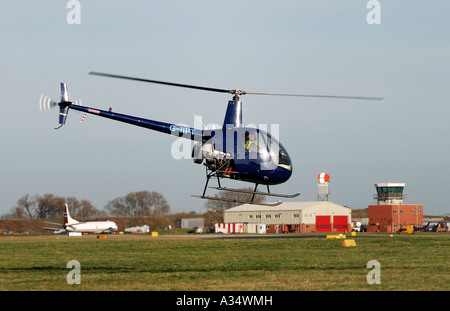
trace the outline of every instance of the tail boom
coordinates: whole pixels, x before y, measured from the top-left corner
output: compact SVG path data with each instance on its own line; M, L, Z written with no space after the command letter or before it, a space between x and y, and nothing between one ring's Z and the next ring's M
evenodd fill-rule
M105 118L114 120L141 127L171 135L188 139L198 141L202 141L203 131L196 129L184 126L157 121L133 116L129 115L122 114L104 110L71 104L68 106L72 109L86 113L91 114Z
M76 101L70 101L68 90L66 83L60 83L61 93L60 102L58 103L59 109L59 126L57 129L63 126L66 122L69 111L71 109L83 112L86 114L91 114L125 123L172 135L174 136L201 142L205 133L204 131L185 126L156 121L138 117L112 112L111 109L107 111L89 107L83 106ZM44 107L49 106L49 104L42 105L43 100L41 96L41 108Z

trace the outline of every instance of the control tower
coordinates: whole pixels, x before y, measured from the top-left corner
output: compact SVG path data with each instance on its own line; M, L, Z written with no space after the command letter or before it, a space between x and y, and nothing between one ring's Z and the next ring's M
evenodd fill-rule
M403 191L406 183L376 183L375 186L377 192L374 196L374 199L377 199L378 205L402 205L404 196Z
M389 183L375 183L376 193L373 198L377 200L377 205L369 205L368 208L369 224L367 228L367 232L397 232L404 224L412 224L417 227L423 227L423 204L404 204L405 195L403 191L405 187L405 183Z

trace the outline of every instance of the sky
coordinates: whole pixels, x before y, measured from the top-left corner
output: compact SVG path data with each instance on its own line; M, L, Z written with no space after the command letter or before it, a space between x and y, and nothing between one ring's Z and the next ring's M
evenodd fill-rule
M116 0L40 1L0 1L0 80L2 121L0 125L0 215L9 212L23 195L43 195L47 193L89 201L100 210L111 200L135 191L157 191L164 195L173 212L204 212L204 201L190 196L201 194L206 179L204 167L194 164L191 158L174 159L171 150L176 142L175 137L89 115L81 124L82 112L70 111L66 125L57 131L58 110L39 111L40 94L59 100L59 82L67 83L71 99L81 99L84 105L170 123L195 124L198 115L206 126L222 124L229 95L87 75L90 70L172 82L255 92L362 96L384 97L382 101L256 96L243 96L243 124L279 128L279 138L293 161L293 176L285 183L271 188L274 193L302 193L294 200L317 201L317 175L323 171L330 175L330 201L353 208L365 208L374 202L375 182L405 182L406 203L424 204L424 214L441 215L450 213L447 195L450 151L450 93L448 88L450 44L450 2L446 0L420 1L413 0L379 1L360 0L234 1L120 1ZM234 188L253 186L246 182L225 181L223 185ZM374 1L380 3L379 12L373 5ZM80 5L79 11L72 5L75 1Z

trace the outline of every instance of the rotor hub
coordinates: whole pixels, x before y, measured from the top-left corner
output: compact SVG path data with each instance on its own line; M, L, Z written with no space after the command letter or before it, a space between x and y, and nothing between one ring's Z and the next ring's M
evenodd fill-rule
M241 95L245 95L246 93L247 92L238 89L228 90L229 93L234 95L233 100L239 100L239 96Z

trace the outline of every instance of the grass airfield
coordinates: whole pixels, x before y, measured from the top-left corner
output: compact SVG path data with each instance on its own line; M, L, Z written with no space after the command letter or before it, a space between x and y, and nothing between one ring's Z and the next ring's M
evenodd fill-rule
M343 239L328 239L324 236L302 234L280 235L214 235L210 234L194 235L170 235L161 233L156 238L149 235L106 235L106 239L98 239L96 235L85 235L81 237L72 237L61 235L24 235L0 236L0 290L5 291L448 291L450 287L450 233L418 233L411 235L358 233L356 237L346 236L355 241L356 247L341 247ZM367 275L372 269L366 266L371 259L380 262L380 284L368 284ZM67 275L73 270L66 265L71 259L80 262L80 284L68 284Z

